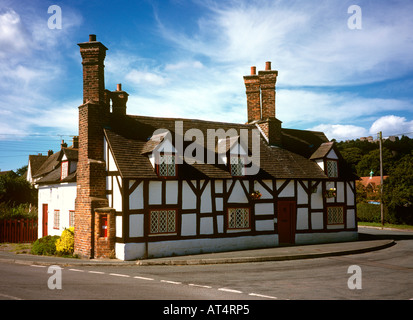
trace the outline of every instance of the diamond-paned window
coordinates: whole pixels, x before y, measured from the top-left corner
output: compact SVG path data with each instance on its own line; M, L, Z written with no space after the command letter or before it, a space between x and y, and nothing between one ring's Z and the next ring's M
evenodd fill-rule
M158 172L159 176L166 177L174 177L176 176L176 172L175 155L171 154L161 154L160 156L159 154Z
M327 224L331 225L340 224L344 224L344 208L342 207L328 207L327 210Z
M249 229L250 227L250 212L249 208L229 208L228 211L228 229Z
M333 160L327 160L326 163L327 169L327 173L328 177L333 178L337 178L338 176L338 165L337 161Z
M245 170L244 157L232 156L230 158L230 163L231 175L234 176L244 176L245 174Z
M176 233L176 210L155 210L150 212L150 234L157 234Z

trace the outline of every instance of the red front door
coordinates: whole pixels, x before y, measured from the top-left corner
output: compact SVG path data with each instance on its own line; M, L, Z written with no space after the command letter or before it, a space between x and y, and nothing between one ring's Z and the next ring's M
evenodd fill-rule
M278 224L279 244L295 244L295 227L296 205L294 201L278 201Z
M44 237L48 235L48 204L43 204L42 207L42 237Z

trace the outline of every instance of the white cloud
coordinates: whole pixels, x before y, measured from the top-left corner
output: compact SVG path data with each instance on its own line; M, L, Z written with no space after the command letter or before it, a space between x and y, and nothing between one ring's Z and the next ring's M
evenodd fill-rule
M357 139L361 137L366 136L367 131L365 128L353 125L326 124L320 124L308 130L319 131L324 132L329 140L334 139L338 140Z
M164 77L158 74L151 72L142 71L136 70L132 70L125 76L125 80L130 81L135 84L139 85L148 86L162 86L166 84L168 80Z
M413 132L413 121L408 121L405 117L401 117L393 115L388 115L380 118L374 122L369 130L370 134L375 134L382 131L384 136L388 136L390 135L410 133L410 136Z
M360 7L365 10L362 30L350 30L347 26L347 20L350 16L346 11L352 3L348 1L335 2L327 1L314 3L306 1L249 1L208 1L201 4L209 11L199 19L196 27L189 34L176 30L158 17L159 29L163 37L188 53L205 56L215 61L232 65L248 64L253 65L269 60L273 61L273 67L284 74L283 85L325 85L325 86L362 83L368 83L400 76L413 68L413 61L409 55L413 50L410 31L413 27L413 23L408 12L413 10L412 4L395 5L381 2L379 6L365 4Z
M204 68L204 66L201 62L197 61L179 61L181 62L166 64L165 69L165 71L171 71L182 70L187 70L200 69Z

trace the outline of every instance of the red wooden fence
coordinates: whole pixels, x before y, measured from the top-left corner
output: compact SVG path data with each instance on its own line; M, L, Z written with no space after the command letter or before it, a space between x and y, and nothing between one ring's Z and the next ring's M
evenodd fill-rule
M37 239L38 233L38 228L37 219L14 219L12 220L8 219L0 220L0 243L6 242L13 243L20 243L33 242Z

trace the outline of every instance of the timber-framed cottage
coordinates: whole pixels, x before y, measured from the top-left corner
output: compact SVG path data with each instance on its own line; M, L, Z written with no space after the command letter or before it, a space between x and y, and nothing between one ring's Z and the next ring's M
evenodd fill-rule
M251 74L244 77L247 99L247 124L240 124L198 120L127 115L126 111L128 95L119 84L115 91L105 90L104 73L104 61L107 48L91 34L88 42L79 43L83 67L83 103L79 108L79 142L77 172L77 190L75 210L75 253L85 257L106 257L112 255L124 260L252 248L272 247L284 244L301 244L355 240L357 236L355 190L355 178L331 141L321 132L289 129L283 128L275 113L275 88L278 72L271 69L271 63L267 61L265 70L257 72L255 67L251 67Z

